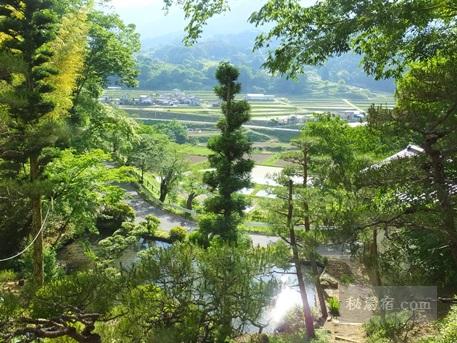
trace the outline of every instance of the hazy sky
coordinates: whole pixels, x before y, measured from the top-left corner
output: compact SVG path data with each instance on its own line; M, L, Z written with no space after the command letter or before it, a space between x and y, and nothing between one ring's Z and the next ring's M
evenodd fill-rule
M180 8L173 8L166 16L163 10L163 0L112 0L112 5L116 11L128 23L134 23L141 34L143 39L166 35L172 33L180 34L184 31L185 24L183 12ZM221 34L231 34L249 30L255 28L246 21L250 14L261 7L265 0L230 0L231 11L227 13L211 19L204 31L204 35ZM304 0L305 3L312 3L316 0Z

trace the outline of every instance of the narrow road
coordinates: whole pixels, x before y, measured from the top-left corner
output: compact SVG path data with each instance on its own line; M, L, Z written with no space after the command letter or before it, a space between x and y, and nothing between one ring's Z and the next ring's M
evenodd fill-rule
M341 99L350 106L357 110L358 111L365 113L366 111L357 106L352 103L347 99Z
M171 213L156 207L144 199L138 192L134 185L130 184L124 184L120 187L125 191L127 204L133 208L136 213L135 222L138 223L144 221L146 216L153 215L157 217L160 220L159 229L169 232L173 227L180 226L187 228L190 232L196 230L198 226L196 222ZM253 244L264 247L271 243L278 241L279 237L268 236L255 234L250 234Z
M145 200L138 192L134 185L130 184L124 184L122 187L126 194L126 203L133 208L136 214L135 221L137 223L144 221L146 216L153 215L157 217L160 221L159 229L169 232L173 228L177 226L187 227L191 231L197 228L197 224L194 222L156 207Z
M126 192L126 202L135 210L136 214L135 222L138 223L144 221L145 217L149 215L154 215L160 220L159 229L169 232L173 227L180 226L187 228L190 232L195 230L199 227L196 222L158 208L144 199L138 192L134 185L130 184L124 184L120 187ZM318 249L319 253L324 256L337 258L341 259L349 257L349 252L340 246L328 245L330 246L320 246ZM280 238L276 236L269 236L258 234L248 234L255 246L266 247L268 244L276 242L280 240Z

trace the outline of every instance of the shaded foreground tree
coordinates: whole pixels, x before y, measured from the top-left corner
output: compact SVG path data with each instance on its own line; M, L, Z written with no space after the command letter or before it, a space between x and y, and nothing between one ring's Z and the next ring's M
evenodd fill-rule
M96 322L111 321L114 316L110 312L128 289L124 277L110 269L98 270L83 272L61 278L48 283L34 295L27 294L27 289L22 290L22 297L11 293L1 293L3 300L0 304L0 337L9 341L20 339L27 340L31 339L69 337L80 343L97 343L102 341L100 335L94 332Z
M303 251L307 249L303 245L302 232L298 232L297 225L301 223L303 219L303 210L295 205L297 196L293 179L293 173L286 169L282 174L277 176L277 182L282 186L275 188L274 193L276 198L266 204L269 213L268 220L272 225L274 231L286 244L292 253L292 260L297 278L302 304L303 317L307 336L313 338L315 334L314 325L314 321L308 299L305 281L305 274L303 262Z
M4 16L1 23L0 60L1 102L6 108L6 129L0 140L0 149L1 165L4 175L3 180L15 183L15 187L21 187L30 200L31 212L31 235L36 238L33 247L33 266L34 282L42 285L44 276L43 269L42 197L45 192L45 186L42 176L44 168L54 155L53 149L59 139L63 137L64 128L62 120L71 104L68 99L75 84L79 69L82 65L83 55L81 49L87 31L83 28L85 16L72 13L77 20L58 18L53 1L38 0L40 1L4 1L0 7L0 14ZM63 64L71 61L71 67L64 71L60 69ZM75 25L74 30L69 34L68 25ZM59 19L63 20L59 30Z
M300 137L292 142L293 146L298 149L296 152L289 153L283 157L287 161L292 163L294 169L293 174L298 175L302 178L302 184L298 186L301 192L297 194L300 199L299 202L302 208L303 214L303 223L305 232L312 238L311 225L317 225L314 211L315 207L313 201L319 201L323 199L315 196L309 189L311 181L310 175L313 166L311 160L315 147L312 139L306 136L305 131L305 127ZM328 313L323 288L321 284L316 260L317 254L315 247L316 244L309 244L305 249L308 250L306 255L310 258L313 276L322 316L324 320L328 317ZM290 191L292 194L292 184L289 184ZM315 227L312 229L316 230L319 228Z
M133 229L127 226L97 249L97 266L93 269L65 276L48 283L33 295L23 289L21 294L10 293L0 290L0 340L70 337L79 342L109 342L119 340L123 342L137 342L139 336L144 341L173 342L223 342L242 335L249 325L261 328L267 324L262 321L263 312L270 303L278 285L269 274L276 261L284 260L283 252L275 248L254 248L246 242L236 247L223 244L214 244L207 249L190 243L177 243L169 248L151 248L141 253L138 264L129 271L110 267L113 257L122 255L124 250L131 246L130 239L150 231L146 222ZM151 219L155 228L158 223L157 219ZM231 267L231 272L227 272L227 266Z
M286 224L289 231L289 242L292 249L293 257L293 261L295 265L299 286L303 307L306 328L308 337L314 337L314 331L313 318L308 301L302 264L299 253L299 244L297 238L295 229L293 196L294 197L293 182L290 178L287 182L287 219ZM326 312L324 302L324 308L322 309L322 313Z
M215 194L204 203L207 214L200 222L200 232L205 239L215 236L219 236L226 241L235 242L237 238L237 227L243 215L243 211L247 205L247 201L245 197L237 192L242 189L250 186L250 173L255 163L245 156L251 152L251 144L241 126L249 120L249 104L245 101L236 101L235 96L241 91L241 85L237 81L240 72L233 66L225 62L220 64L216 72L216 77L220 84L215 87L215 92L222 101L222 110L224 117L218 122L217 126L222 133L209 139L208 148L214 152L209 157L210 166L216 170L204 173L204 181Z
M434 241L439 249L429 249L428 253L423 252L422 259L436 252L453 257L454 267L457 263L457 207L456 200L457 170L456 166L457 152L455 145L457 138L457 95L454 85L457 80L455 65L457 58L456 54L448 56L439 56L426 61L411 64L409 72L398 82L397 105L393 110L380 107L371 109L369 115L370 124L381 131L397 137L406 137L420 147L415 156L394 159L370 169L365 173L367 177L362 184L378 192L382 191L383 198L389 205L380 207L379 218L373 218L372 223L392 229L398 233L397 229L420 233L429 236L430 240L419 245L425 249L429 242ZM412 242L415 239L407 234L402 237Z

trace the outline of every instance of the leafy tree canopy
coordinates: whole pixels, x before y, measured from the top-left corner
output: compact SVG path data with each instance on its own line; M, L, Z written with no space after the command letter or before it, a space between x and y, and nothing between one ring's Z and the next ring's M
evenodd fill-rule
M405 69L405 62L423 60L435 55L439 51L455 51L456 26L455 18L457 14L457 8L453 0L419 1L349 0L335 0L319 1L314 6L305 7L297 0L268 0L263 4L262 8L251 15L250 21L257 26L268 24L274 26L258 36L255 48L274 47L264 65L271 71L294 76L303 71L303 66L307 64L320 64L330 57L353 51L363 55L363 65L366 72L379 78L398 77ZM183 6L188 21L186 42L192 44L201 36L202 28L211 17L229 10L229 0L206 1L202 0L164 0L167 6L176 3Z

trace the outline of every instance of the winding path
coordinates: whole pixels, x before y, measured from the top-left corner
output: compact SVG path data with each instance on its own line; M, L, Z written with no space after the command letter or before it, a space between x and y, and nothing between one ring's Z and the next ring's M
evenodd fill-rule
M180 226L187 228L190 232L196 230L198 226L196 222L182 217L159 208L147 201L137 190L133 184L125 184L121 186L124 190L126 194L126 200L129 206L130 206L135 210L136 214L135 222L139 223L144 220L147 215L154 215L160 220L159 229L169 232L173 227ZM349 258L349 252L339 245L323 245L318 247L318 251L321 255L334 258L343 259ZM271 243L277 242L281 238L274 236L269 236L251 233L249 235L254 245L264 247Z
M195 222L163 210L153 205L143 198L143 197L137 190L135 186L131 184L123 185L122 186L126 194L126 203L133 208L136 214L135 221L137 223L144 221L146 216L153 215L157 217L160 221L159 229L169 232L168 231L177 226L182 226L192 231L196 229L197 225Z
M158 208L147 201L143 197L137 190L135 186L131 184L125 184L121 186L124 190L126 194L126 200L129 206L130 206L135 210L136 214L135 222L139 223L144 220L147 215L154 215L160 220L159 229L169 232L173 228L177 226L181 226L186 228L190 231L194 231L198 226L196 222ZM255 234L249 234L252 240L254 245L262 246L266 246L270 243L278 241L279 237L268 236Z

